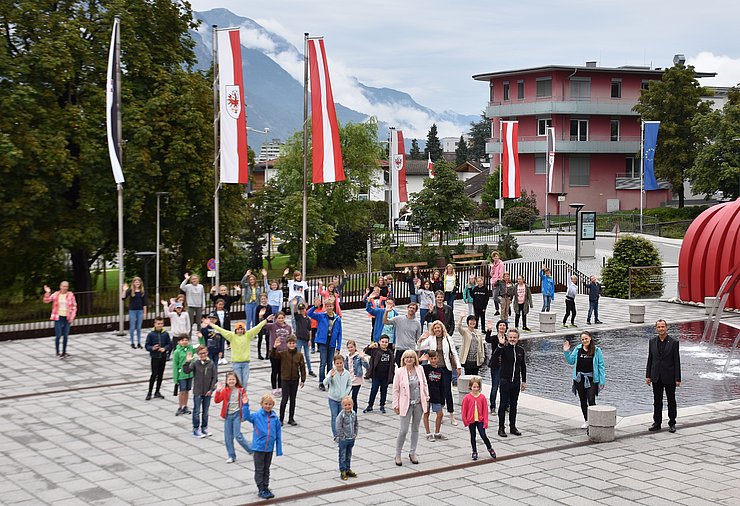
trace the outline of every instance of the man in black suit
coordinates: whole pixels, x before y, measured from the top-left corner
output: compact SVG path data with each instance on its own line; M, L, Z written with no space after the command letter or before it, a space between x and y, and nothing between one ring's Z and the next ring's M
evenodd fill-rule
M679 341L668 336L666 320L659 319L656 324L657 337L652 338L649 343L649 352L646 370L646 384L653 386L654 400L654 423L649 427L649 431L661 431L663 400L663 391L665 390L668 406L669 430L672 434L676 431L675 426L677 411L675 392L677 387L681 385L681 374L679 348Z

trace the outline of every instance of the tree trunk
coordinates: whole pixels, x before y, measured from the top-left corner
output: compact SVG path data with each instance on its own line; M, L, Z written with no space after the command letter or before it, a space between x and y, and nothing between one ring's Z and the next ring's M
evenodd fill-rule
M684 205L684 183L682 182L679 187L678 198L678 207L683 209Z
M79 249L74 249L70 251L73 269L73 284L78 306L78 315L82 316L92 314L93 298L90 271L90 264L88 260L88 254L85 250Z

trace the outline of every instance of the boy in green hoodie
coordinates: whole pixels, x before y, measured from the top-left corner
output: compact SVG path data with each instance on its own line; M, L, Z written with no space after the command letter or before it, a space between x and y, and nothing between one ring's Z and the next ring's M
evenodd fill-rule
M189 393L192 387L193 372L185 373L183 370L183 364L185 363L188 353L194 354L195 350L189 342L189 336L186 334L181 334L178 338L178 344L174 352L172 361L173 365L173 381L177 386L179 390L179 406L175 416L183 414L191 414L192 412L187 408Z

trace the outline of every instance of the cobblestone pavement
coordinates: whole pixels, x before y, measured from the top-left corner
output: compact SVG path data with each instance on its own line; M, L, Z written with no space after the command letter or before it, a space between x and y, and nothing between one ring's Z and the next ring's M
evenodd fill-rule
M402 468L393 465L393 446L399 423L394 414L360 414L360 435L354 451L353 468L360 476L346 483L338 479L336 448L331 439L326 396L313 380L298 392L297 426L284 428L284 456L273 458L271 487L277 498L302 504L321 504L347 499L363 504L465 504L469 498L488 504L699 504L740 504L740 400L679 410L678 433L648 433L649 414L620 419L615 442L593 445L583 433L579 407L522 394L519 426L523 437L497 438L494 423L488 431L500 459L471 462L468 433L461 423L455 428L446 420L442 430L450 439L431 443L420 437L418 466L411 465L405 454ZM257 501L251 458L241 451L235 464L226 464L222 426L216 406L210 409L213 438L193 439L189 417L175 417L176 404L168 369L163 391L167 398L144 401L150 363L144 351L129 349L128 337L102 333L72 336L69 347L70 357L62 362L53 355L53 338L0 342L6 361L0 372L4 391L0 398L0 504L150 504L165 505L209 503L234 505ZM650 301L646 303L646 323L662 317L671 323L703 319L702 308ZM626 301L601 299L601 319L607 323L598 330L629 327ZM363 311L345 311L344 335L364 346L368 339L370 324ZM254 399L269 389L269 364L258 360L253 349L249 391ZM359 395L363 407L370 387L366 382ZM730 316L725 321L740 327L740 316ZM554 307L562 314L562 297L560 293ZM574 329L561 329L553 335L574 333ZM459 319L465 305L455 304ZM543 334L533 332L525 337L536 339ZM587 298L578 297L579 310ZM582 312L576 323L586 320ZM533 304L541 304L538 294Z

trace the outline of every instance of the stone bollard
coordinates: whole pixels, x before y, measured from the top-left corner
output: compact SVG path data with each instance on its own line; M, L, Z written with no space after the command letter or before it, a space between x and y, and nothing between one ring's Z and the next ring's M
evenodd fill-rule
M596 405L588 407L588 419L589 427L588 432L590 440L596 442L610 442L615 440L616 411L616 407L605 405Z
M458 377L457 382L457 387L458 393L457 404L458 408L461 408L463 398L470 392L469 385L470 380L476 376L472 375L467 375L463 374ZM478 377L482 379L483 379L479 376Z
M644 323L645 319L645 304L629 304L629 315L630 323Z
M539 314L540 332L555 332L556 313L554 312L540 312Z
M705 314L708 315L712 314L717 305L717 297L706 297L704 298L705 310Z

